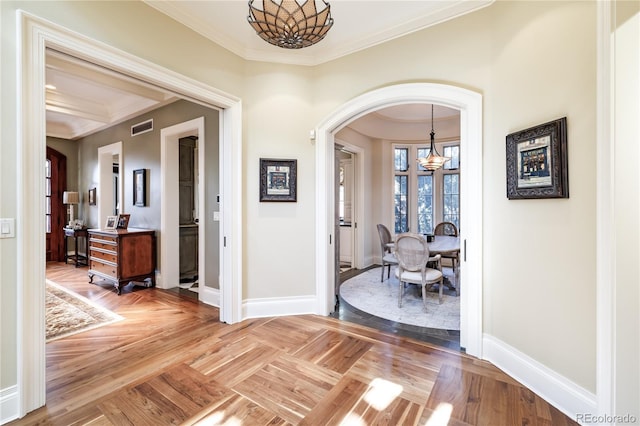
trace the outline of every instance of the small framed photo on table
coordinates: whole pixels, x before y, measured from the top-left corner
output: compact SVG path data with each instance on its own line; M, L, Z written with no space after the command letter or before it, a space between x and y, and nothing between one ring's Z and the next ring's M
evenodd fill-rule
M107 216L106 222L104 228L107 230L114 230L117 228L118 222L118 216Z
M510 134L506 138L507 198L514 199L569 198L568 178L567 131L566 117Z
M130 214L119 214L117 218L117 228L120 229L127 229L130 217Z
M272 201L297 202L297 160L269 159L264 159L260 158L260 202Z

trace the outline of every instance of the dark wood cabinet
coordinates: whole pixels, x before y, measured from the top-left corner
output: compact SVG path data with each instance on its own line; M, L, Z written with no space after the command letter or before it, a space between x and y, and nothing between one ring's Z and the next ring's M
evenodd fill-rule
M88 273L91 283L95 275L112 282L120 295L123 287L131 282L148 287L155 286L156 252L156 239L154 230L130 228L130 229L105 230L89 229L89 263L90 269Z
M87 257L89 252L88 247L88 233L86 229L76 229L64 228L64 259L66 264L70 260L74 261L76 267L83 266L88 266ZM72 238L74 242L74 254L69 256L68 249L68 238ZM84 242L84 252L82 255L79 251L79 243Z

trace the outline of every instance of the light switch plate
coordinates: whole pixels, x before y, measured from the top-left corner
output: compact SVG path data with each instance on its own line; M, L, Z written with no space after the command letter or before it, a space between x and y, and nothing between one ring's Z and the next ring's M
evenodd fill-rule
M15 218L0 218L0 238L15 238Z
M219 221L220 219L220 215L219 211L214 211L213 214L213 220L215 221Z

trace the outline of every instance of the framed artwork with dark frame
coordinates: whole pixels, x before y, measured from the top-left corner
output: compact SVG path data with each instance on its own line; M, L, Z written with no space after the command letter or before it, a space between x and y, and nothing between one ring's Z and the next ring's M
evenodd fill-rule
M88 201L89 205L96 205L96 199L97 189L95 188L90 188L88 192Z
M146 206L146 169L139 169L133 171L133 206Z
M127 229L128 227L129 222L130 218L130 214L119 214L117 217L117 228L120 229Z
M514 199L569 198L568 175L567 132L566 116L559 119L507 135L506 142L507 198Z
M297 202L297 160L277 159L270 159L260 158L260 201L270 201L293 202Z

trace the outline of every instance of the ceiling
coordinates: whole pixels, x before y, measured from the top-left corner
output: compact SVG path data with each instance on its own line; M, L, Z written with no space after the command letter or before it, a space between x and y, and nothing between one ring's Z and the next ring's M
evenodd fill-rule
M147 4L247 60L253 60L303 65L317 65L474 11L489 5L495 0L455 0L369 1L335 0L330 2L334 24L323 41L304 49L286 50L266 43L256 34L247 22L248 6L246 0L214 0L206 1L144 0ZM157 87L145 84L109 70L67 56L58 52L48 51L46 77L46 102L47 136L73 140L81 138L177 100L176 96ZM406 105L375 113L367 118L397 123L412 124L421 135L429 135L425 123L430 122L430 113L424 105L410 106ZM382 125L370 127L363 116L360 127L355 122L353 128L367 136L385 138L380 135L372 135L369 129L386 128ZM445 116L451 116L453 110L446 111L436 106L434 114L437 123Z

